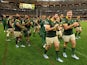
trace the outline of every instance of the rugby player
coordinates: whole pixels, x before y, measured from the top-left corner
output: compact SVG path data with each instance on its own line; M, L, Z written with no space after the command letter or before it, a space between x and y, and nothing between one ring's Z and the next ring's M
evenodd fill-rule
M52 44L54 44L56 55L56 60L60 62L62 62L64 61L60 58L59 53L59 43L60 43L57 36L56 35L56 29L58 26L58 24L56 24L56 19L58 16L58 14L55 14L51 19L51 20L46 21L44 27L45 25L46 35L46 45L43 56L44 56L45 59L49 59L48 54L47 56L47 52L50 48Z
M80 38L81 31L82 33L82 28L80 24L81 19L80 21L80 16L77 16L76 22L78 22L79 24L80 25L75 28L76 30L75 35L77 40L78 39Z
M26 43L29 45L27 46L31 46L30 43L30 38L31 32L30 28L32 24L32 21L31 23L30 19L28 15L25 15L25 19L23 25L25 26L27 30L22 31L24 32L24 36L26 37Z
M63 34L64 45L63 50L63 57L67 58L66 50L68 42L71 42L72 46L72 56L71 54L72 58L73 58L77 60L79 60L79 58L80 57L76 56L75 51L76 45L75 34L73 32L73 28L79 26L79 24L73 20L72 16L73 16L72 10L68 10L70 11L67 11L66 17L64 21L63 22L64 31Z
M21 42L21 47L25 47L26 46L22 44L22 32L20 32L26 29L22 24L21 20L20 19L20 15L18 14L16 14L16 18L14 23L14 27L15 29L14 34L16 38L16 48L19 48L19 44L17 43Z
M57 23L58 25L59 23L59 27L57 29L56 34L60 40L62 37L62 26L61 19L58 15L57 21L56 19Z
M45 21L47 21L46 16L47 15L42 15L40 22L40 37L42 38L42 42L43 48L45 47L46 43L46 33L44 25Z
M7 18L6 27L7 27L6 34L6 39L7 37L6 41L11 41L10 38L11 35L14 35L14 27L13 29L14 26L13 25L14 21L13 16L9 16L8 20Z
M4 29L4 33L6 30L6 22L7 20L6 15L3 15L2 20L3 27Z

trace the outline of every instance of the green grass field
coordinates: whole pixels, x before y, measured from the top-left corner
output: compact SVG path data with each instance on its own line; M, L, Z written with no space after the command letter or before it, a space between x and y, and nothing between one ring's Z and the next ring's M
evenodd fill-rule
M4 31L3 33L3 28L1 23L0 26L0 65L87 65L87 22L81 22L81 24L83 28L83 32L81 34L81 39L78 39L77 42L76 54L80 57L80 60L76 60L71 58L71 45L69 42L67 50L68 58L66 58L62 57L62 51L63 45L63 41L59 41L61 42L60 47L60 53L61 57L64 61L64 63L61 63L57 62L55 58L56 58L55 53L54 46L51 46L53 47L49 50L48 54L50 58L49 60L44 59L42 55L43 54L43 50L41 42L41 40L38 34L34 35L36 36L31 36L31 47L26 46L25 48L16 48L15 45L15 41L13 38L12 41L8 42L6 42L6 37Z

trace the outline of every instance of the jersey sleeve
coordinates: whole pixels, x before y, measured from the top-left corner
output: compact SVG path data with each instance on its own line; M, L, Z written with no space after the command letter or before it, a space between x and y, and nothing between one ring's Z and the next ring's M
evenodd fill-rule
M62 19L61 23L64 24L68 23L66 22L68 21L64 18L65 19Z
M49 23L50 25L49 20L46 20L44 23L44 25L49 25Z

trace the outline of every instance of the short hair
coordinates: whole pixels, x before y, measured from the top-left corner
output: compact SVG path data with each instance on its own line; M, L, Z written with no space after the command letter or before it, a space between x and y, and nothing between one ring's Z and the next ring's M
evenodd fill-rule
M72 12L72 10L67 10L67 12Z

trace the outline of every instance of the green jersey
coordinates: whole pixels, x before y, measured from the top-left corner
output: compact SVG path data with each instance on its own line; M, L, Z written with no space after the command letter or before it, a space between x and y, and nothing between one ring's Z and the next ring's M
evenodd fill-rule
M7 18L3 18L2 21L3 24L6 25Z
M44 25L46 20L40 20L40 28L41 26L40 31L41 33L45 33L46 32L45 29Z
M46 37L55 37L56 35L56 31L50 30L52 31L46 31ZM46 22L45 20L45 25L50 25L50 27L55 27L53 26L57 23L55 22L50 21L52 20L47 20Z
M76 21L74 20L73 19L69 20L66 18L64 18L63 23L66 24L70 25L74 23ZM63 35L69 35L73 34L73 28L71 28L67 30L64 29Z
M79 27L81 26L80 23L81 20L79 19L74 20L79 23L79 26L76 27Z
M25 19L24 22L25 22L25 26L29 31L30 29L31 24L30 26L31 21L29 19Z
M10 24L12 20L13 19L7 19L6 25L7 23L6 27L7 25L7 28L12 28L12 26Z
M15 31L21 31L21 28L16 25L17 21L20 25L21 23L22 22L18 19L16 19L14 23Z

